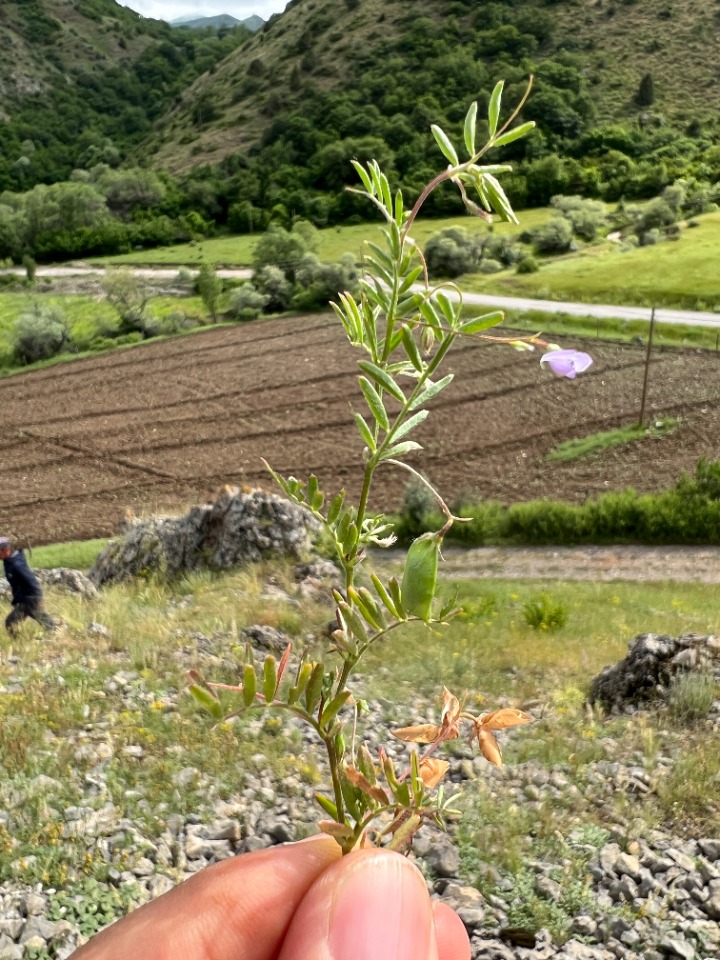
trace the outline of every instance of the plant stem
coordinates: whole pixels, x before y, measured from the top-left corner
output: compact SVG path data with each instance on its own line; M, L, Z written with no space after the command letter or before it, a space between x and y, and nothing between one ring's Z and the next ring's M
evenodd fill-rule
M338 822L342 824L346 822L345 818L344 803L340 781L338 766L338 758L333 738L324 736L323 741L325 744L330 768L336 807L338 815Z

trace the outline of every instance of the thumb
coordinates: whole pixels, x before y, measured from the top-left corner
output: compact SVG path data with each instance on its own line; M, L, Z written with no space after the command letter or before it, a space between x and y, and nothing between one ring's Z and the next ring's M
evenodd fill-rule
M397 854L378 850L363 850L351 854L329 867L310 889L294 917L280 955L280 960L408 960L439 960L433 913L425 882L420 872L406 859Z

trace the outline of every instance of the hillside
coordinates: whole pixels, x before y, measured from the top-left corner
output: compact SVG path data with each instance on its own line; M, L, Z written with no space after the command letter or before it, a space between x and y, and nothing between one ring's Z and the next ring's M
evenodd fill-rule
M212 75L201 77L173 108L148 143L160 163L179 171L204 162L216 163L228 155L277 144L292 126L292 149L302 158L308 139L332 133L333 138L374 135L392 119L397 141L406 139L405 115L415 129L443 118L452 123L465 103L502 76L511 79L514 92L531 71L538 75L536 94L526 113L542 122L546 138L556 142L577 139L593 122L618 121L656 126L666 121L677 129L714 117L720 105L715 76L720 40L710 8L683 0L627 0L619 5L589 0L531 0L515 5L496 3L478 5L468 0L418 0L411 6L379 0L294 0L284 14L273 17L247 47L229 56ZM213 118L200 128L193 121L199 99L212 104ZM648 73L653 79L652 104L637 102L641 79Z
M67 178L75 167L103 160L118 163L129 145L138 141L181 91L249 36L245 29L233 30L224 38L193 37L188 31L173 31L169 24L144 18L112 0L4 0L0 6L0 189L17 189Z

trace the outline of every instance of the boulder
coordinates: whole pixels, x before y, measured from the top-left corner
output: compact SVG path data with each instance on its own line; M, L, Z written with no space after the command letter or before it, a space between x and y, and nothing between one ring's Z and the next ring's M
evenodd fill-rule
M90 580L97 586L155 573L171 578L198 568L225 570L272 556L287 557L298 560L311 548L311 536L318 531L319 525L309 512L287 500L259 490L244 492L227 486L214 502L192 508L183 516L156 516L129 520L121 538L113 541L104 549L89 573Z
M81 571L69 568L54 568L50 569L41 569L33 570L42 588L50 587L61 592L71 594L77 594L86 599L93 599L97 597L97 589L91 580ZM11 593L9 585L6 579L0 577L0 599L9 600Z
M617 712L656 701L666 700L673 677L691 671L715 672L720 679L720 637L688 634L675 638L663 635L641 634L631 641L627 656L616 664L605 668L592 681L589 696L589 702Z

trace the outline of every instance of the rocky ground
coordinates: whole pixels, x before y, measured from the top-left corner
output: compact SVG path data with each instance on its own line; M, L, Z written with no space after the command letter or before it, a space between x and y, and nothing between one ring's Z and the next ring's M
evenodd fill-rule
M496 769L461 745L452 758L450 780L470 798L470 827L474 798L511 805L506 809L540 815L548 803L573 809L578 826L559 839L555 856L529 857L515 877L497 871L452 823L448 836L429 829L418 837L413 855L426 876L430 892L456 908L471 935L474 957L490 960L612 960L632 955L644 960L720 958L720 837L699 835L692 840L661 829L648 829L633 816L612 819L602 827L592 825L620 792L638 804L652 794L673 765L673 756L660 754L652 766L635 756L628 758L623 744L607 736L602 742L602 758L572 772L569 763L542 764L535 760ZM221 784L194 766L181 767L173 776L175 791L203 799L188 813L157 811L156 830L142 829L110 799L109 770L118 753L138 764L143 763L144 747L118 741L112 718L86 723L70 736L70 746L82 778L83 802L55 811L58 855L77 859L79 849L113 864L102 882L78 876L64 888L22 882L30 857L11 862L12 875L0 883L0 959L68 958L87 935L129 907L164 893L177 882L220 860L313 833L317 812L313 797L316 787L298 774L274 778L262 753L254 756L244 775L242 789L226 797ZM51 811L63 785L39 774L22 785L0 784L0 836L12 845L12 823L19 809L40 794ZM119 669L105 681L103 692L128 713L146 710L158 697L138 671ZM370 701L369 743L392 743L383 715L388 704ZM11 695L26 683L25 668L18 657L0 694ZM300 753L318 752L301 726L288 732ZM254 642L267 646L280 639L266 627L250 633ZM434 708L416 698L409 710L419 718L433 718ZM716 702L707 723L710 736L720 733L720 702ZM541 918L563 925L568 934L554 939ZM161 709L175 712L181 693L169 692ZM251 720L243 736L261 735L263 720ZM222 653L205 637L210 660ZM483 875L485 895L469 881ZM135 785L135 800L142 808L143 798ZM404 745L390 747L399 756Z

